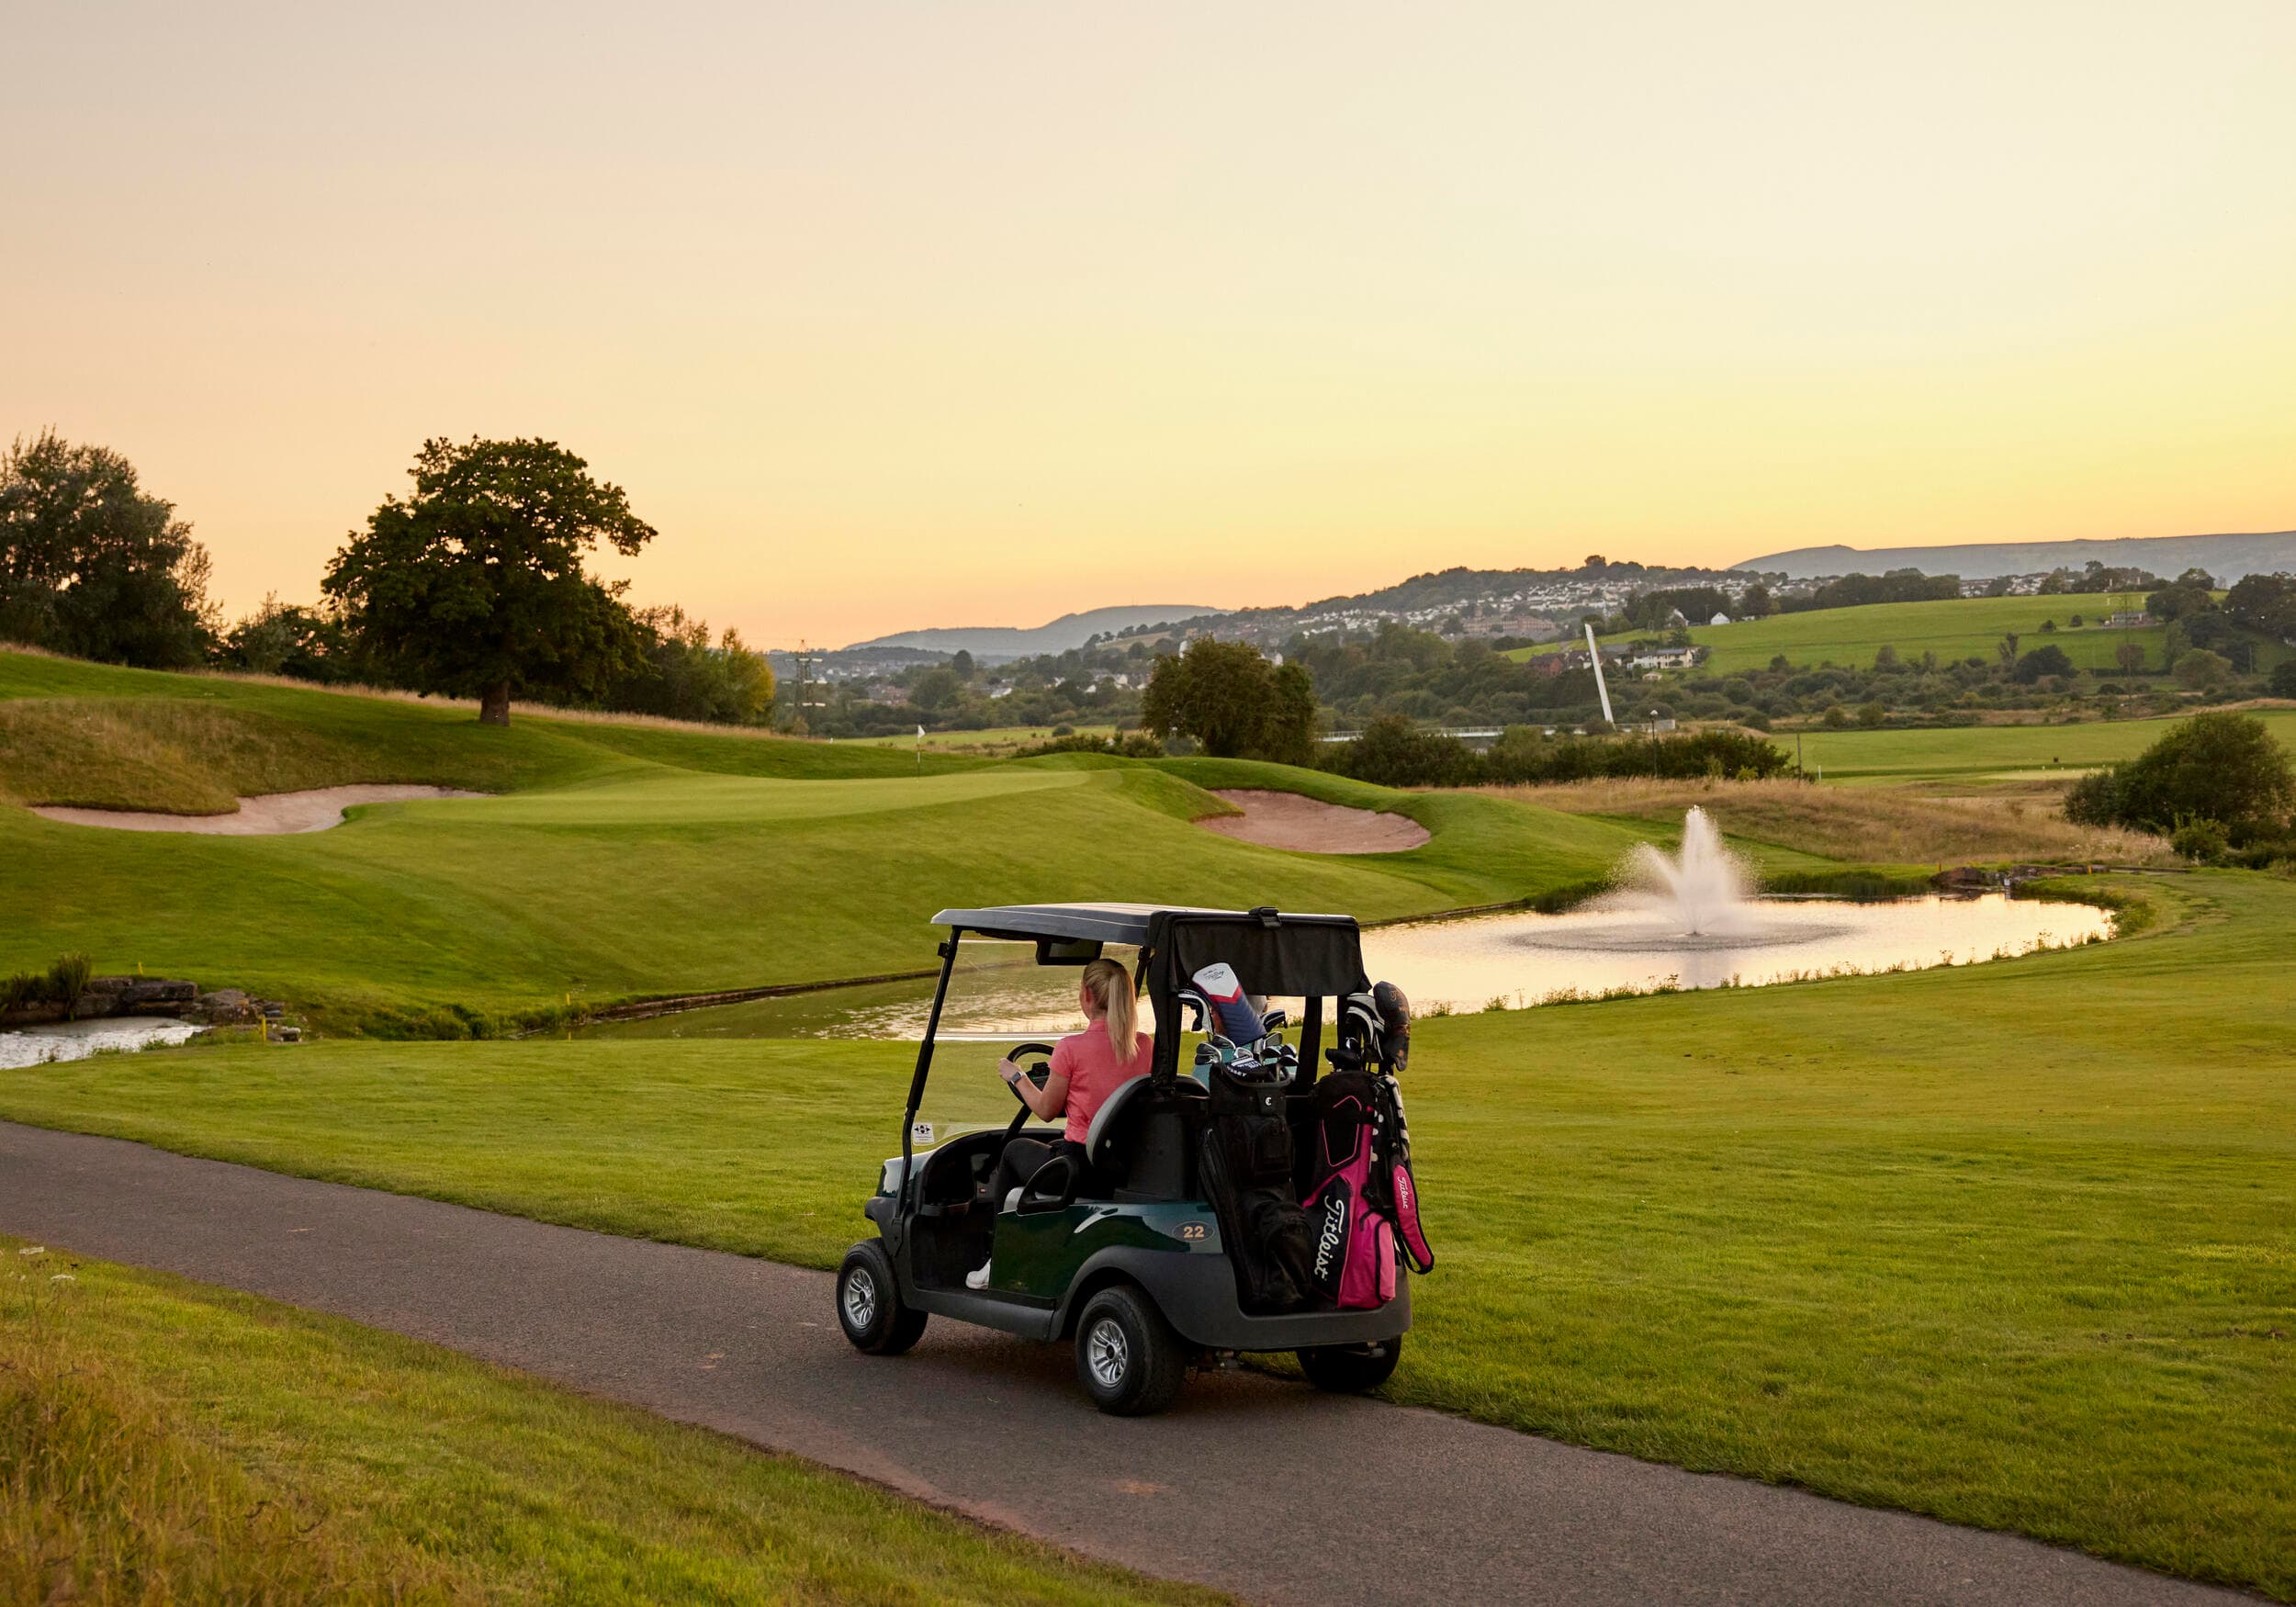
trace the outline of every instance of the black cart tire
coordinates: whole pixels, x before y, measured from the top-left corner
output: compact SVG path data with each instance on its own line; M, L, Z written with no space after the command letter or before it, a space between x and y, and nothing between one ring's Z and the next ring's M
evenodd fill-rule
M1391 1376L1400 1359L1403 1340L1401 1335L1391 1340L1363 1344L1303 1348L1295 1353L1307 1379L1320 1389L1336 1393L1366 1393L1379 1387Z
M840 1328L853 1346L867 1354L887 1355L902 1354L913 1346L925 1330L929 1314L903 1304L889 1255L879 1239L858 1242L848 1252L840 1266L835 1287L835 1302Z
M1117 1285L1097 1293L1086 1305L1075 1329L1076 1366L1080 1383L1102 1411L1118 1416L1153 1415L1167 1410L1176 1400L1186 1379L1188 1354L1181 1340L1151 1300L1134 1286Z

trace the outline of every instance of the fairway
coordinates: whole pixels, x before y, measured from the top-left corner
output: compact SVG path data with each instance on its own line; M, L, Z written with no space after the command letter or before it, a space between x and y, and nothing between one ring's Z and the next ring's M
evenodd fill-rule
M2067 779L2081 770L2134 758L2180 723L2175 718L2054 725L2010 725L1908 730L1813 730L1773 738L1790 749L1798 745L1806 767L1827 781L1873 784L1950 783L2065 773ZM2296 709L2259 710L2257 714L2283 747L2296 752Z
M1689 633L1694 643L1711 651L1699 668L1716 675L1765 668L1780 654L1795 666L1837 665L1858 669L1871 668L1881 646L1893 646L1902 660L1918 661L1928 652L1945 664L1975 656L1992 665L2004 635L2019 635L2020 652L2049 644L2061 647L2077 669L2116 670L2116 649L2132 642L2144 649L2147 672L2161 672L2165 626L2110 630L2099 623L2110 612L2143 610L2143 595L2123 594L1985 598L1880 604L1787 613L1719 625L1693 624ZM1582 638L1511 650L1516 659L1582 646ZM1638 632L1598 638L1605 645L1619 645L1664 633ZM2078 629L2070 624L2076 612L2088 622ZM2049 620L2058 626L2053 634L2043 631ZM2260 664L2276 661L2268 651Z
M2296 883L2253 874L2212 873L2127 882L2159 911L2148 934L2098 948L1955 970L1424 1021L1410 1073L1412 1132L1439 1269L1414 1289L1418 1323L1393 1390L1400 1398L1640 1456L1804 1484L1821 1492L2026 1534L2296 1598L2296 1351L2281 1336L2296 1328L2296 1049L2287 1032L2286 956L2296 938ZM603 1229L826 1264L864 1230L857 1208L896 1132L908 1055L895 1044L651 1042L205 1048L14 1073L0 1090L0 1115ZM992 1045L953 1052L946 1072L989 1084Z
M1251 764L1178 760L1150 766L1077 755L1000 764L929 756L925 774L897 751L670 727L520 717L508 731L480 726L464 711L256 683L131 672L0 653L0 779L16 801L203 807L186 789L211 796L355 781L433 782L501 793L486 799L366 806L338 829L307 836L241 838L127 833L48 821L0 802L0 971L40 967L67 949L89 952L98 970L168 972L286 998L335 1029L437 1036L491 1030L502 1020L628 998L872 975L931 964L930 915L942 906L1083 898L1345 909L1367 920L1556 893L1597 882L1642 832L1472 794L1396 793L1323 775ZM1203 787L1272 784L1413 817L1434 835L1414 852L1357 857L1292 854L1214 837L1188 822L1228 810Z

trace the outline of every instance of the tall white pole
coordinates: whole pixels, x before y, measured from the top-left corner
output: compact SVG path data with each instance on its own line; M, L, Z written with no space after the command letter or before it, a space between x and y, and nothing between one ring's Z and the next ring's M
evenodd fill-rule
M1605 725L1615 725L1602 667L1599 652L1591 621L1583 621L1589 653L1597 682Z

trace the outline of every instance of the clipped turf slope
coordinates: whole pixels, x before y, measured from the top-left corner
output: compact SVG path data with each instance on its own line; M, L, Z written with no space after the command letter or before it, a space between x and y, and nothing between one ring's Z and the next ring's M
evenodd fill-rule
M0 971L44 965L61 950L85 950L100 970L143 970L247 987L317 1009L329 1025L381 1031L445 1032L568 1003L851 977L931 964L930 915L947 905L1067 899L1121 899L1345 910L1370 919L1546 894L1598 880L1642 832L1493 798L1395 793L1277 766L1165 767L1073 758L990 765L861 747L661 727L520 718L508 731L480 727L467 711L235 681L119 671L20 655L1 657L0 788L17 800L153 804L138 788L207 786L214 795L356 781L431 782L499 792L491 798L367 806L334 831L278 838L136 834L52 822L0 804ZM1340 802L1404 810L1435 834L1412 853L1355 858L1289 854L1214 837L1187 823L1225 808L1188 777L1220 783L1307 787ZM104 741L79 745L58 721L93 721ZM158 732L183 758L150 758Z

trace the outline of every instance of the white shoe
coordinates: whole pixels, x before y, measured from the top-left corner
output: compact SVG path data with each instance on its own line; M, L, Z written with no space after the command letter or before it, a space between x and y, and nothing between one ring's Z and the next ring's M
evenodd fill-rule
M975 1290L984 1290L988 1287L990 1275L990 1264L985 1262L981 1266L967 1274L965 1279L966 1287Z

